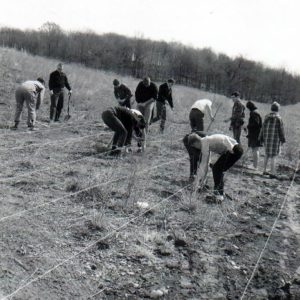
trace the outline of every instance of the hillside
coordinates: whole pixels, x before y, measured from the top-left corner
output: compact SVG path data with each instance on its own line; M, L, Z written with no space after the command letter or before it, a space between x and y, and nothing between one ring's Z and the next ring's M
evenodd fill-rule
M213 112L221 102L221 108L210 131L231 134L223 120L229 117L232 105L231 100L225 97L178 85L174 85L175 111L169 111L166 132L161 135L156 124L150 128L149 144L144 154L133 153L117 159L105 156L105 148L112 135L102 124L101 113L106 107L116 104L112 91L112 78L119 78L134 91L138 81L130 77L121 77L115 74L92 70L73 64L64 66L73 90L70 121L48 127L49 94L38 114L39 131L28 133L24 119L20 130L12 131L6 128L13 122L14 106L14 90L20 82L41 76L48 80L49 73L55 69L57 61L34 56L8 49L0 48L1 141L0 152L2 163L0 182L0 230L1 234L0 251L0 299L139 299L149 298L176 299L300 299L300 274L299 171L295 173L299 159L299 105L282 107L281 112L285 125L288 143L284 146L278 162L279 179L271 179L262 175L262 157L259 173L247 168L251 160L246 148L246 137L241 138L246 153L240 163L225 175L227 198L220 204L209 202L211 189L195 194L188 181L189 169L188 156L181 141L184 135L189 132L188 113L191 105L197 98L209 98L214 101ZM269 111L269 105L257 103L263 116ZM212 177L209 173L208 185L212 188Z

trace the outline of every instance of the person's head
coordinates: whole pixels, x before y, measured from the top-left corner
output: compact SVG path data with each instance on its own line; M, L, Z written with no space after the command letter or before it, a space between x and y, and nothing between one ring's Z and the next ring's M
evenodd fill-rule
M120 82L116 79L113 80L113 84L115 87L119 86Z
M146 122L143 116L139 116L137 119L137 125L139 129L144 129L146 126Z
M200 137L195 133L191 133L188 138L188 142L189 146L196 148L200 150L201 150L201 137Z
M236 91L231 94L231 99L234 101L238 100L240 96L239 92Z
M38 81L44 85L45 87L45 82L43 78L39 77L38 79L37 77L37 81Z
M278 102L274 101L271 106L271 111L274 112L278 112L280 107L280 104Z
M60 62L57 66L57 70L60 72L64 71L63 70L63 64L61 63Z
M143 80L143 84L147 87L149 87L151 82L150 78L149 77L145 77Z
M175 81L175 80L171 78L167 80L167 83L169 87L172 87L174 85Z
M248 101L246 105L246 106L250 111L254 111L256 108L257 110L257 108L253 102L249 101Z

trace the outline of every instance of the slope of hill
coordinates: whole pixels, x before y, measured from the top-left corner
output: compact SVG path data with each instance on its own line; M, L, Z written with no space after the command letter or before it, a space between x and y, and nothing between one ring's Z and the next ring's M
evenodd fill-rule
M148 147L144 154L133 153L118 159L108 158L103 152L112 135L102 124L100 117L104 108L115 104L112 91L112 79L118 77L134 91L138 81L133 78L87 69L79 65L65 65L74 92L71 110L72 118L67 122L48 127L49 95L38 113L39 132L26 132L25 121L19 131L13 132L5 128L13 121L15 88L20 82L40 76L47 78L58 62L14 51L0 48L1 78L1 131L0 154L2 162L0 181L0 236L0 296L4 299L45 299L140 299L147 298L182 299L261 299L296 299L300 298L299 219L299 171L295 172L299 158L299 105L285 107L280 111L286 126L288 143L284 147L278 161L279 179L271 179L247 168L251 160L247 151L240 164L226 174L226 200L220 204L209 202L211 189L195 194L188 181L188 158L181 141L190 128L187 119L190 106L198 98L211 98L214 102L213 109L223 104L210 131L231 134L223 120L229 116L232 105L231 101L224 97L181 86L174 86L175 112L168 111L167 131L161 136L155 123L150 129ZM269 111L269 106L257 104L263 115ZM212 187L211 173L207 184ZM242 142L246 148L246 139L243 135Z

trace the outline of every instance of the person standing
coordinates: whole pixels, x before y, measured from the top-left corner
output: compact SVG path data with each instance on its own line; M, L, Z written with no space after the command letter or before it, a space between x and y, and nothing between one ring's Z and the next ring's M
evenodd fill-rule
M115 79L113 80L114 90L114 94L120 106L126 107L130 109L131 108L131 104L130 100L132 96L132 94L129 88L124 84L120 84L119 80Z
M239 92L236 92L232 93L231 98L233 100L234 104L232 110L232 117L224 121L231 121L229 129L233 131L233 138L239 143L240 143L240 139L243 123L244 125L245 111L245 107L242 103L240 99L240 95Z
M172 87L175 83L174 79L170 78L164 83L160 85L158 93L158 97L156 103L156 117L152 119L152 123L157 122L155 121L161 120L160 125L160 130L162 134L163 132L165 127L166 117L166 101L168 102L171 109L173 110L174 106L173 107Z
M189 116L190 124L192 131L203 131L204 129L204 116L207 111L212 121L214 120L214 118L212 114L212 101L208 99L201 99L199 100L198 100L192 105Z
M152 82L151 81L149 77L145 77L138 85L135 92L135 96L137 104L137 108L143 115L145 119L146 125L146 131L148 131L148 129L151 119L154 106L154 102L157 100L158 94L158 90L156 84Z
M253 165L254 169L257 169L258 165L259 155L259 147L261 147L261 144L259 140L259 135L261 130L262 124L262 120L257 108L253 102L249 101L248 101L246 105L250 112L250 114L248 123L247 128L248 147L252 150L253 161Z
M59 120L64 103L64 88L66 87L69 91L69 96L71 96L72 91L66 75L63 71L63 65L64 64L60 63L57 66L57 70L56 70L50 74L49 83L49 88L51 97L50 114L50 122L55 121L59 121Z
M223 197L224 191L224 173L229 169L240 159L243 154L243 148L237 141L230 137L222 134L215 134L201 138L198 134L192 133L188 138L190 147L200 150L201 154L201 162L199 166L199 172L198 177L200 181L199 184L201 188L203 186L207 175L211 151L212 152L220 155L217 161L212 165L211 164L213 174L214 184L214 193L218 201L221 201L225 198Z
M271 162L271 176L276 176L275 163L275 159L278 155L280 151L280 145L286 142L284 130L283 122L279 114L279 110L280 106L277 102L273 102L271 106L271 112L265 117L260 134L259 139L263 144L265 149L264 167L263 172L264 175L268 174L266 170L269 158Z
M115 107L105 110L102 114L102 118L104 122L108 127L114 131L114 133L110 155L121 155L121 148L125 146L130 146L132 137L133 131L135 132L136 136L141 142L143 138L142 134L142 130L146 126L144 118L141 114L136 113L136 112L124 107Z
M28 112L27 125L30 130L35 130L36 112L39 108L43 100L45 91L45 81L41 78L36 79L38 80L32 81L26 81L19 86L16 91L15 94L16 103L15 122L13 129L17 129L20 122L20 119L23 107L25 101L27 108Z

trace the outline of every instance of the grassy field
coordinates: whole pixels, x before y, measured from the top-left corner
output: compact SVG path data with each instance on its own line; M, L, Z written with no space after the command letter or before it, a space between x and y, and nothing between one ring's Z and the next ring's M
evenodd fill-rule
M250 152L245 154L239 165L228 172L225 185L228 196L222 204L210 203L211 189L197 194L188 183L189 167L188 157L182 143L183 136L189 132L188 115L190 107L195 100L206 97L213 101L213 112L220 103L221 107L210 132L231 134L224 120L230 116L232 101L226 97L178 85L174 86L174 112L168 110L168 120L165 134L159 134L158 124L151 125L148 146L143 155L135 153L116 159L105 156L104 150L113 134L102 125L101 112L106 108L116 104L113 94L112 80L117 77L134 91L139 80L130 77L89 69L73 64L65 64L65 70L73 90L71 110L71 120L48 127L49 93L38 113L39 132L26 131L26 112L19 131L10 131L7 127L13 124L14 106L14 90L21 82L42 76L47 82L58 61L33 56L13 50L0 48L0 100L1 104L0 123L0 153L2 164L0 179L0 233L0 299L7 299L196 299L300 299L299 220L299 171L295 173L299 159L299 104L281 108L287 139L278 160L279 179L272 179L262 176L262 157L258 173L245 167L251 162ZM269 111L270 105L256 103L263 117ZM246 152L247 139L243 135L242 142ZM209 173L208 184L212 188L212 177Z

